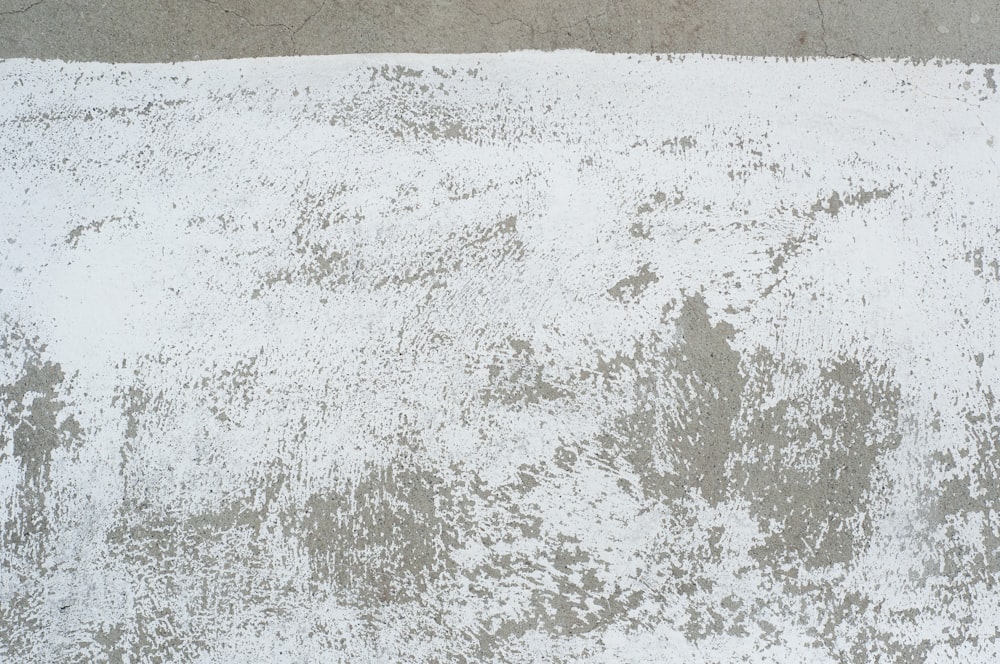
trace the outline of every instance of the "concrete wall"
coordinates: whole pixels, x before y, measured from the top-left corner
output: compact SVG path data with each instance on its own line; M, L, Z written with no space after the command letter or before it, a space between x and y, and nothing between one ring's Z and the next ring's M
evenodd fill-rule
M920 59L950 58L975 62L1000 61L1000 5L990 0L947 2L924 0L697 0L583 0L564 3L556 0L501 0L371 1L295 0L280 2L245 0L104 0L0 0L0 56L136 62L359 52L489 52L528 49L577 48L602 52L696 52L745 55L906 57Z
M999 104L994 67L830 60L787 62L715 57L618 56L573 52L490 55L338 57L120 66L17 60L0 64L0 202L0 659L7 661L353 662L995 662L998 658L1000 355Z
M1000 250L1000 99L996 3L814 2L406 3L100 2L1 2L0 89L0 662L102 662L983 662L1000 662ZM122 65L37 60L158 61L341 52L367 55Z

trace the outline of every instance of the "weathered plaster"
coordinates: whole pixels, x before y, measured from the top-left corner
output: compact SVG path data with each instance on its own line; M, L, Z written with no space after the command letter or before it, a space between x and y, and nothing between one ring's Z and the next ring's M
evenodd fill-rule
M998 359L1000 208L996 141L1000 104L991 68L953 64L590 54L575 52L469 56L371 56L120 66L15 60L0 63L0 543L0 660L57 662L600 661L996 661L998 654Z

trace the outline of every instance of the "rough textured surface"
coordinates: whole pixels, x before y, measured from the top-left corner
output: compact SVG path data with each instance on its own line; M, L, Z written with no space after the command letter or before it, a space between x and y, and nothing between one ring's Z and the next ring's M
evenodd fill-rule
M30 662L427 662L524 661L995 662L1000 656L1000 457L1000 338L1000 198L997 141L1000 104L994 67L827 60L807 62L701 57L605 56L568 52L472 56L347 57L124 66L7 61L0 74L0 660Z
M746 0L427 0L287 0L283 2L256 0L0 0L0 56L129 62L172 61L224 58L337 53L421 52L442 53L574 48L603 52L694 52L793 57L827 55L928 59L950 58L973 62L1000 62L1000 4L992 0L945 2L934 0L769 0L760 3Z

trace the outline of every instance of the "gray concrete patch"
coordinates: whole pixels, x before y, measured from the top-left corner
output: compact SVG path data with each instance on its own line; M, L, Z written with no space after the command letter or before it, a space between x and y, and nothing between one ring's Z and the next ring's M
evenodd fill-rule
M1000 61L1000 4L992 1L944 2L897 0L876 3L859 0L779 0L752 3L741 0L586 0L579 2L520 0L444 0L432 3L413 0L357 2L326 0L293 0L277 3L254 0L164 0L160 2L113 0L98 3L81 0L0 0L0 58L27 57L86 61L143 62L346 53L407 52L443 53L575 48L601 52L675 52L801 57L810 56L915 58L921 60L944 58L975 62Z

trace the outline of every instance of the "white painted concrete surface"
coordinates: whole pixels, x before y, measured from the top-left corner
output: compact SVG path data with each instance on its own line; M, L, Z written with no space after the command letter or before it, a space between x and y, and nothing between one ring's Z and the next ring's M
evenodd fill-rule
M12 60L0 63L0 356L0 652L19 661L567 661L996 661L998 648L1000 369L997 326L1000 321L1000 101L992 67L939 63L595 55L572 52L451 56L350 56L128 66Z

